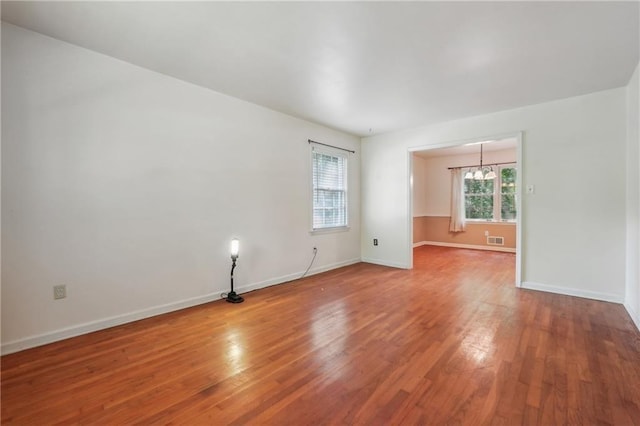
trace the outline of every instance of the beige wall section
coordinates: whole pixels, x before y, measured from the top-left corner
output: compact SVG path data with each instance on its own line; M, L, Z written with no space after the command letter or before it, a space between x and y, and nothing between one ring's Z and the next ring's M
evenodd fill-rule
M516 244L516 227L515 223L509 223L467 222L465 232L459 233L449 233L449 217L441 216L420 216L413 218L413 242L418 243L427 241L432 242L438 242L450 244L456 244L482 246L489 248L511 248L515 250ZM485 231L489 231L489 236L495 236L504 237L504 246L493 246L487 244L487 240L485 235Z

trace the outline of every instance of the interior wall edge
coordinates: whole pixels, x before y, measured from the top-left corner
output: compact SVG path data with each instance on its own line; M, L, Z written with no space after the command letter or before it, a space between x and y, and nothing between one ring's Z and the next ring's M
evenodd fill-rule
M68 327L4 343L0 347L0 354L5 355L71 338L140 320L220 300L222 291L216 291L208 294L145 309ZM259 282L236 287L237 292L241 294L268 287L300 279L304 271L300 271L295 273ZM307 272L306 277L361 262L359 258L339 262L311 269Z
M406 264L407 263L389 261L373 258L367 257L363 257L362 262L380 265L389 267L405 269L411 269L411 266Z
M64 328L3 343L0 350L2 355L5 355L71 338L140 320L196 306L214 301L220 299L220 292L216 292L167 304L88 322Z
M291 274L255 283L237 287L238 292L244 293L264 288L271 286L301 279L304 271L300 271ZM351 265L361 262L360 257L338 262L310 269L305 276L309 276Z
M614 303L623 304L625 296L616 294L600 292L596 292L588 290L546 284L528 281L523 281L521 287L521 288L530 290L541 291L558 294L578 297Z
M415 248L420 246L427 245L446 247L477 250L492 251L504 252L513 253L517 253L515 248L506 247L486 246L470 244L464 244L452 243L433 241L419 241L421 242L414 243L413 246Z
M634 311L632 307L629 303L625 302L623 305L631 318L638 331L640 331L640 314Z

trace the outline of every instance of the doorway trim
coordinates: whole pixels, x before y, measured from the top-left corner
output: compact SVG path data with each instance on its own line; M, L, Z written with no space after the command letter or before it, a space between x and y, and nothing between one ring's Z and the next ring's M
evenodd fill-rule
M408 220L407 226L409 239L407 250L409 262L408 263L409 269L413 269L413 156L414 152L454 147L484 141L512 138L516 139L516 157L517 165L516 188L516 205L517 209L516 224L516 254L515 277L515 287L522 287L522 260L524 255L522 241L523 235L522 231L523 215L522 205L523 193L522 189L523 173L523 131L509 133L497 134L469 139L450 141L435 144L423 145L408 148L407 152L408 170L407 182L408 198Z

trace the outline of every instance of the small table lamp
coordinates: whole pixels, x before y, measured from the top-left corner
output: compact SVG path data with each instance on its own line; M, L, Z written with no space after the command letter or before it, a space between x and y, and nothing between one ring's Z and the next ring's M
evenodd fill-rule
M236 261L239 256L239 240L235 237L231 242L231 251L232 266L230 275L231 291L227 295L226 300L230 303L240 303L244 301L244 298L236 294L234 290L233 276L234 270L236 266Z

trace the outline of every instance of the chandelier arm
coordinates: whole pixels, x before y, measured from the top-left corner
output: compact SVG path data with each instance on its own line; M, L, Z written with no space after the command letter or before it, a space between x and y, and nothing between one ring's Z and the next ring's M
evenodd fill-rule
M517 164L517 162L513 161L509 161L507 162L503 162L491 163L484 165L487 166L495 166L509 164ZM456 169L461 169L478 167L479 165L475 164L477 165L469 165L452 167L448 167L449 170Z

